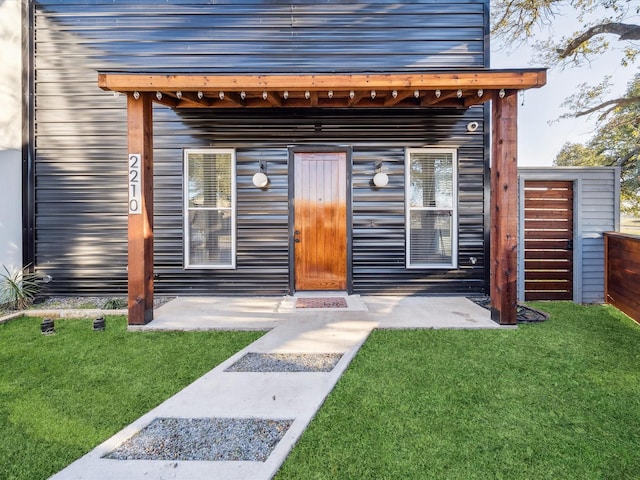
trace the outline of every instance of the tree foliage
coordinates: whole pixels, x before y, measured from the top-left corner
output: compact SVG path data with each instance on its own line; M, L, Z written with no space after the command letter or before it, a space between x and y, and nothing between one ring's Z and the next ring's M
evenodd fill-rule
M493 33L496 38L510 44L526 42L545 31L549 32L548 39L534 42L535 51L539 52L539 61L546 65L564 68L584 65L603 55L617 55L623 66L632 67L640 60L640 3L636 0L493 0ZM606 76L593 86L585 83L578 86L576 94L568 98L564 104L571 111L567 116L581 116L598 112L601 121L618 106L640 102L640 96L609 98L610 77ZM554 22L563 13L569 12L580 27L571 34L558 37L554 34Z
M540 62L551 67L567 68L583 66L605 55L617 57L621 65L630 68L636 68L640 60L640 2L636 0L492 0L493 23L492 27L494 36L506 44L511 45L532 41ZM563 117L575 117L595 115L597 122L594 137L585 144L566 143L554 162L557 166L576 165L588 166L603 165L621 166L621 206L624 211L640 216L640 74L636 74L624 95L611 97L611 76L607 75L576 86L575 92L561 104L569 110ZM574 32L557 35L554 23L561 15L570 16L577 28ZM546 32L549 36L541 41L537 39Z
M629 102L615 107L605 122L601 124L593 138L585 144L566 143L554 161L554 165L561 166L587 166L608 165L621 167L621 206L622 210L631 214L640 215L640 102ZM637 74L629 85L626 93L629 98L640 96L640 74Z

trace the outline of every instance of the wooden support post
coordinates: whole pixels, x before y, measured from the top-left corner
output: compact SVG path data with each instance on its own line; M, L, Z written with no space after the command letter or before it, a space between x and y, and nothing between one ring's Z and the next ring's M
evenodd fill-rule
M503 99L496 93L492 100L492 159L490 188L491 192L490 206L491 214L490 256L491 282L490 288L491 302L491 319L503 325L517 325L517 253L518 231L518 192L517 169L517 92L509 92Z
M151 93L140 93L137 99L131 92L127 99L128 125L129 173L128 255L128 325L143 325L153 320L153 173L153 151L152 104Z

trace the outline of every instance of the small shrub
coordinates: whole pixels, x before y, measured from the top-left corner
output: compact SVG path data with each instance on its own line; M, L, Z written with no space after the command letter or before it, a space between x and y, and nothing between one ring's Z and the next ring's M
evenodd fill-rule
M113 298L106 301L103 306L103 309L108 310L113 310L126 308L128 304L126 300L119 298Z
M0 303L5 304L8 308L21 310L30 307L39 291L39 285L35 273L28 272L27 267L11 271L3 264L4 273L0 272Z

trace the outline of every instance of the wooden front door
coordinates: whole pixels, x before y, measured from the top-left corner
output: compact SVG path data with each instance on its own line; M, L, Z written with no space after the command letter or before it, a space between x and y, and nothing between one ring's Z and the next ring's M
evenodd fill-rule
M347 198L346 153L342 152L318 153L300 153L294 153L294 274L296 290L347 290Z
M573 300L573 223L573 181L531 181L527 180L524 184L524 267L525 300Z

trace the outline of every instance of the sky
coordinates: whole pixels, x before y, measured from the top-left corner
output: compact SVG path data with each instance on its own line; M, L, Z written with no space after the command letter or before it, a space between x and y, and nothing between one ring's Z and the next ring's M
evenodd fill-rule
M601 58L586 67L567 69L563 71L558 68L547 70L547 85L538 89L527 90L519 99L518 110L518 166L550 166L565 142L584 143L592 137L595 127L595 116L576 119L563 119L556 121L566 110L560 107L561 103L576 90L577 85L586 82L593 84L599 83L605 75L612 75L612 80L615 84L610 97L623 94L634 73L639 72L637 67L621 67L618 55L611 55L605 58ZM491 68L497 69L506 68L529 68L547 66L533 63L532 50L527 44L508 51L497 49L497 43L494 39L491 57ZM567 31L573 31L574 27L561 17L557 17L556 32L561 32L563 28Z

